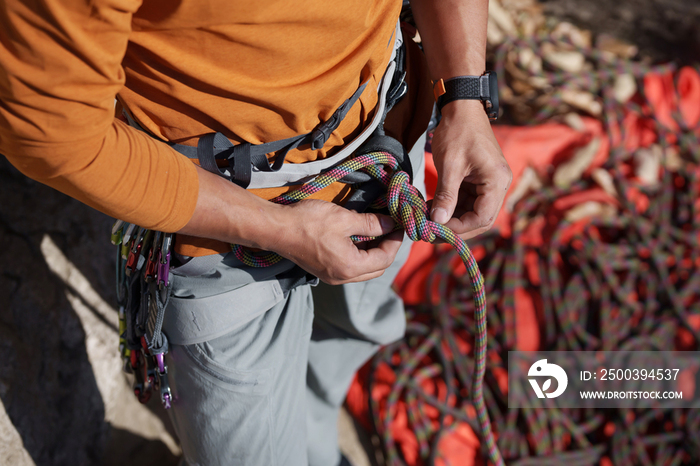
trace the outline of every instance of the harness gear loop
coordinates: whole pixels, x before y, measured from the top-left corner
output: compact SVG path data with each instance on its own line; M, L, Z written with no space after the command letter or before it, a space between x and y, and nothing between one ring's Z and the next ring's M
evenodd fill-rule
M276 197L272 202L289 205L304 199L353 172L361 171L368 174L387 188L386 194L377 199L371 206L378 208L388 207L389 212L399 228L403 228L412 241L425 241L431 243L440 238L452 246L463 260L470 278L475 306L474 316L476 324L475 346L474 353L475 362L472 383L472 399L477 415L481 436L487 448L490 460L497 466L504 466L504 461L495 442L488 413L484 401L483 382L486 366L487 337L486 304L484 282L476 261L466 243L450 229L430 220L426 202L420 192L410 184L410 178L406 172L400 170L399 162L392 154L382 151L376 151L357 156L320 175L298 189ZM247 266L262 267L272 265L283 259L280 255L271 252L255 253L239 245L232 245L232 250L237 258ZM351 236L352 241L359 242L372 240L377 237Z

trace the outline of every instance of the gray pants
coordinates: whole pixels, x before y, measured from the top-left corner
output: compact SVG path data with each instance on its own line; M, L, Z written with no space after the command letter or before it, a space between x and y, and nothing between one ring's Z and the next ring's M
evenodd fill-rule
M354 373L381 347L402 337L406 328L402 301L391 289L392 282L409 253L410 240L405 239L394 264L378 279L339 286L305 284L288 290L298 268L288 260L264 269L247 268L230 255L194 259L173 273L173 296L166 311L164 331L172 343L167 362L174 401L170 416L181 442L186 462L191 465L334 466L340 461L337 439L337 417ZM415 174L414 184L424 192L423 161L424 138L420 139L410 154Z

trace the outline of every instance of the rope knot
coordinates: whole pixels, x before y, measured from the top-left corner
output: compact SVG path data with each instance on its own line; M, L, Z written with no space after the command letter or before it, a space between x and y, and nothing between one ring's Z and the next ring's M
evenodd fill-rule
M435 223L429 220L427 205L421 193L412 185L406 172L396 170L389 181L387 199L390 214L396 223L402 227L411 240L416 241L422 240L431 243L437 239Z

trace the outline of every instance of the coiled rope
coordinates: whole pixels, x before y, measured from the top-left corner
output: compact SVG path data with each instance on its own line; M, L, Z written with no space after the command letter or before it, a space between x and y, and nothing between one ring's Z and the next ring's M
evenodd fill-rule
M472 377L472 397L482 439L488 450L489 459L496 465L501 466L505 464L496 445L483 395L483 381L486 364L487 328L486 316L487 312L483 278L472 254L465 242L450 229L429 220L427 205L422 195L410 182L408 174L401 170L395 157L387 152L372 152L352 158L295 190L277 197L272 202L288 205L306 198L353 172L364 171L387 186L387 194L373 203L372 207L377 208L387 207L391 216L398 226L404 229L411 240L433 243L440 238L453 247L463 262L470 278L474 305L475 333L474 367ZM270 252L257 253L237 245L232 245L232 249L238 259L245 264L254 267L263 267L271 265L281 260L281 256ZM397 381L397 390L408 382L411 370L406 370ZM353 236L352 240L356 242L370 241L374 237Z
M549 90L534 94L524 103L540 108L529 123L542 123L561 113L559 104L565 89L589 90L603 103L601 119L610 147L608 160L600 168L609 174L614 188L614 216L588 217L574 222L565 219L559 201L578 197L580 204L590 190L600 190L599 182L587 173L567 187L546 186L530 193L515 205L511 217L512 235L504 236L492 231L470 241L484 275L485 298L490 302L487 364L483 393L503 457L513 466L623 466L700 465L700 415L697 410L671 409L508 409L507 390L522 399L530 393L517 377L504 387L508 351L517 350L518 341L531 336L518 327L520 305L528 299L535 309L539 351L603 350L662 351L699 350L700 292L700 148L700 125L689 126L677 111L671 113L677 129L661 123L642 86L647 74L665 74L677 69L674 65L652 66L611 57L593 49L577 47L559 38L544 35L531 38L509 38L494 52L501 88L508 86L505 57L528 50L543 58L543 44L550 43L583 53L589 68L581 73L567 73L552 69L534 77L546 79ZM426 282L427 299L409 311L406 335L402 341L384 348L371 362L360 379L368 399L375 430L380 434L388 465L461 464L459 456L442 450L443 441L459 436L461 445L467 444L459 429L463 424L478 430L464 387L471 387L469 341L476 331L476 313L454 253L437 246L427 263L433 268ZM625 117L633 114L653 131L662 150L657 185L645 185L636 178L634 156L626 145L629 137ZM639 92L635 98L620 103L613 94L614 82L621 73L633 76ZM675 152L680 163L669 160ZM547 104L540 104L546 92Z

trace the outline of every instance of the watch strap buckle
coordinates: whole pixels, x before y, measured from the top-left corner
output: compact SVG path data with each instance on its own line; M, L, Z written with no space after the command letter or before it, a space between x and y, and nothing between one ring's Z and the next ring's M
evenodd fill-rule
M489 77L488 73L483 75L479 76L479 84L480 100L485 101L490 98L490 90Z
M433 83L433 90L435 101L437 101L439 97L446 93L446 90L444 82L442 78L441 77L438 81L434 82Z

